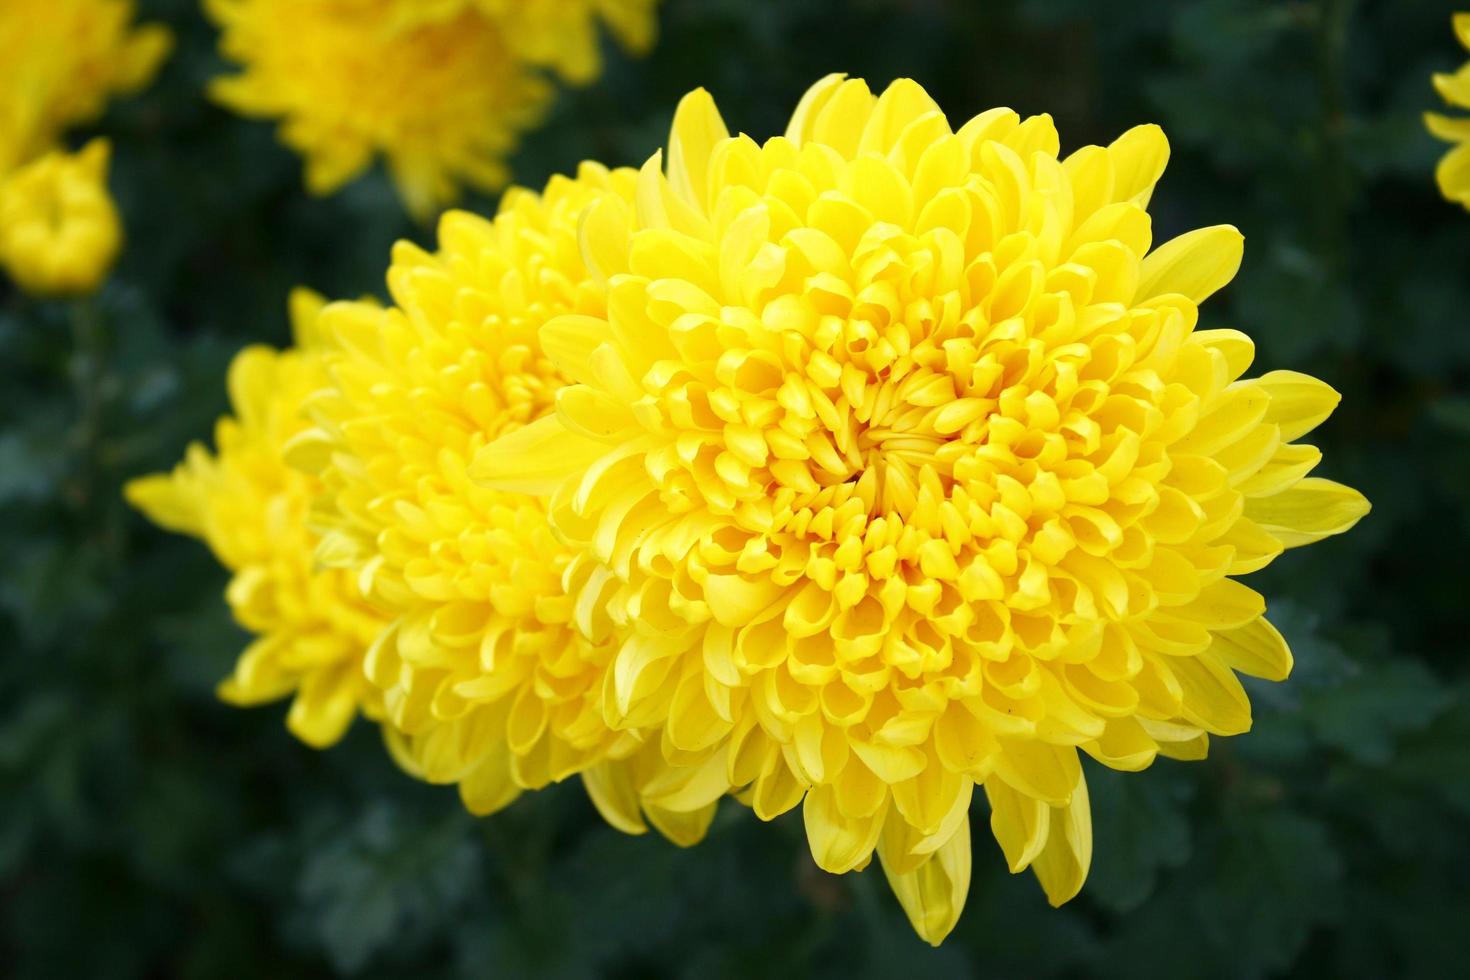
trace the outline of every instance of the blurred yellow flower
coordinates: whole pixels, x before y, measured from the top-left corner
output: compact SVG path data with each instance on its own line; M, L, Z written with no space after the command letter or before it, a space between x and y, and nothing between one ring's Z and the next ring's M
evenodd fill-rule
M490 439L549 413L564 379L539 348L537 329L558 313L601 314L606 296L584 267L577 244L578 220L587 203L605 195L630 202L636 174L586 164L575 179L553 178L542 195L519 189L508 192L494 221L451 211L440 222L440 250L433 255L405 242L396 247L388 277L394 307L334 303L321 316L331 382L309 405L318 426L292 442L291 461L320 474L325 493L314 519L322 535L319 558L352 574L390 623L366 658L367 677L382 691L387 721L398 734L396 756L409 771L436 783L456 783L469 810L488 814L510 803L519 794L635 751L637 739L608 730L598 712L604 673L612 654L604 616L591 601L575 607L567 589L581 587L591 567L571 568L573 553L552 535L542 503L532 497L484 489L467 479L468 462ZM655 808L650 816L678 840L699 836L713 810L665 816Z
M7 0L0 4L0 176L55 146L65 128L90 121L101 114L110 95L132 93L148 82L170 49L173 38L165 28L155 25L132 27L135 5L131 0Z
M316 566L316 537L307 529L308 508L319 489L316 480L285 465L284 445L308 425L300 412L305 398L322 384L323 376L314 323L322 299L302 289L290 299L298 347L281 352L259 345L242 350L230 367L228 383L233 414L218 421L215 454L195 443L174 471L133 480L125 489L127 500L161 527L202 539L232 575L225 595L238 622L257 637L239 657L232 675L218 687L221 699L239 705L256 705L292 696L286 724L292 733L314 747L324 747L338 741L360 709L371 718L381 715L377 693L364 679L362 665L365 651L384 623L362 599L352 574Z
M95 139L77 153L51 152L0 181L0 264L23 291L42 296L84 295L96 291L107 277L118 252L122 236L118 214L106 185L111 145L104 139Z
M1470 116L1452 117L1434 113L1426 113L1425 120L1429 131L1438 138L1457 144L1441 160L1436 171L1437 183L1446 199L1458 202L1470 210ZM1435 74L1432 79L1436 89L1448 105L1462 109L1470 109L1470 61L1453 74ZM1470 51L1470 12L1456 14L1453 18L1454 32L1464 47Z
M508 433L476 454L470 475L496 489L549 495L552 526L584 553L567 582L573 608L605 610L620 644L609 668L602 711L613 727L658 733L665 760L701 771L700 795L733 789L765 820L800 804L815 862L835 874L865 867L874 851L918 933L936 944L954 927L969 887L971 790L983 786L994 832L1012 872L1032 867L1053 904L1078 892L1091 861L1090 811L1078 750L1117 770L1142 770L1158 756L1201 758L1209 736L1248 731L1252 713L1236 672L1281 680L1292 662L1257 593L1237 580L1283 552L1349 529L1369 508L1357 491L1307 475L1322 454L1296 441L1328 417L1339 396L1320 380L1283 370L1245 381L1253 344L1236 330L1195 330L1199 304L1231 280L1242 258L1242 235L1228 225L1199 229L1154 247L1147 204L1169 154L1162 131L1149 125L1062 158L1052 119L993 108L955 129L918 84L899 80L876 98L863 82L830 76L806 93L782 138L731 137L707 93L697 90L680 104L667 151L643 167L634 199L599 197L581 218L584 261L608 287L607 313L568 312L541 329L541 348L574 384L557 394L555 414Z
M514 60L500 26L470 7L444 19L405 25L398 15L405 0L206 0L206 9L222 29L221 53L242 66L242 74L215 80L210 91L219 102L248 116L281 119L280 139L305 157L307 187L320 196L333 192L368 168L377 153L383 154L401 196L412 213L425 218L457 196L462 183L485 190L499 190L509 179L504 161L522 131L539 120L550 93L548 84Z

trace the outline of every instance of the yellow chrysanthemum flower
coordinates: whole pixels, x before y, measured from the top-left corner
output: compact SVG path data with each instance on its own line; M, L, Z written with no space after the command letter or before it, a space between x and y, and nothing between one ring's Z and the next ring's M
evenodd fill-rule
M679 106L667 153L642 168L633 204L613 195L596 200L582 219L583 255L609 288L607 315L566 314L541 329L541 346L574 384L558 394L556 414L507 434L477 454L470 475L502 490L552 494L551 523L583 552L566 574L574 606L604 608L621 642L607 673L602 710L616 728L657 731L667 759L704 773L703 793L734 790L766 820L800 803L815 862L832 873L864 868L874 850L917 931L936 943L954 926L969 884L971 790L984 786L992 829L1013 872L1031 866L1054 904L1076 894L1091 862L1090 818L1079 750L1118 770L1144 769L1159 755L1201 758L1208 734L1235 735L1250 728L1250 706L1235 672L1282 679L1292 661L1258 594L1238 581L1283 551L1349 529L1369 508L1357 491L1307 475L1321 453L1296 441L1329 416L1339 395L1317 379L1284 370L1240 381L1253 356L1250 339L1235 330L1196 331L1197 306L1234 277L1243 249L1234 227L1202 228L1154 248L1147 202L1169 154L1162 131L1149 125L1061 159L1052 120L994 108L955 130L919 85L901 80L876 99L862 82L831 76L806 93L783 138L730 137L708 94L697 90Z
M363 600L350 573L318 567L314 556L317 540L307 527L308 510L319 489L316 480L285 465L283 447L307 426L301 412L304 400L324 382L314 324L322 299L300 289L290 299L298 347L281 352L259 345L242 350L230 367L228 383L233 414L216 425L216 454L195 443L172 473L139 478L126 485L126 498L159 526L203 540L232 575L225 597L240 625L258 636L239 658L232 676L219 686L220 698L236 705L256 705L292 696L286 724L292 733L315 748L335 744L360 710L371 717L381 716L376 692L362 676L365 651L384 624Z
M603 675L614 649L596 628L606 619L593 605L575 606L562 579L573 553L553 536L540 500L478 487L465 474L470 459L493 438L549 413L564 379L539 348L537 330L554 315L605 313L605 293L584 267L578 248L578 219L589 202L606 195L628 203L637 175L587 164L574 179L555 177L542 194L513 189L493 221L454 211L440 221L440 251L433 255L405 242L397 246L388 278L393 308L336 303L323 313L320 326L334 348L327 361L332 382L310 404L320 427L296 439L290 455L299 466L320 473L325 492L317 517L323 560L349 569L391 624L366 657L367 676L382 691L388 724L400 734L395 755L410 771L432 782L457 784L467 808L484 815L508 804L521 792L635 753L637 739L609 730L598 713ZM655 805L649 816L674 839L697 839L713 810L665 815ZM631 761L625 780L645 772ZM594 799L605 781L592 780Z
M1446 199L1458 202L1470 210L1470 117L1452 117L1434 113L1426 113L1425 119L1428 129L1435 137L1457 144L1442 159L1438 165L1436 175L1439 186ZM1432 79L1436 89L1448 105L1462 109L1470 109L1470 61L1453 74L1435 74ZM1470 12L1456 14L1453 18L1454 32L1464 47L1470 51Z
M414 214L424 218L457 196L461 183L491 191L504 186L509 176L504 160L523 130L538 120L549 97L549 85L515 61L500 26L470 7L447 19L404 26L398 15L406 0L207 0L206 8L223 29L221 52L244 67L243 74L216 80L210 89L217 100L244 115L281 119L280 139L306 157L306 183L313 194L330 194L368 168L376 153L382 153L403 199Z
M133 0L6 0L0 7L0 176L56 146L65 128L90 121L102 113L109 96L134 92L149 81L171 47L171 35L165 28L154 25L131 27L135 11Z
M42 296L84 295L95 291L103 283L118 253L122 235L118 214L107 187L110 146L106 139L96 139L75 154L54 151L25 166L0 183L0 264L23 291Z

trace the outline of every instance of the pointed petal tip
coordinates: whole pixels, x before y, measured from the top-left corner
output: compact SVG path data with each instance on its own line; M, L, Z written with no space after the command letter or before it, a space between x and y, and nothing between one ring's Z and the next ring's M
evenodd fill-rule
M1181 235L1159 246L1146 256L1140 269L1141 277L1137 296L1144 298L1173 293L1181 294L1198 305L1233 280L1243 261L1244 235L1233 225L1221 224L1202 228Z

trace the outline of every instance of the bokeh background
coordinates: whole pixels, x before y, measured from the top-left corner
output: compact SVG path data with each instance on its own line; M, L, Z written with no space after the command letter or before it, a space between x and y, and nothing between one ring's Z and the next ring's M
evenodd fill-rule
M1106 5L1086 0L665 0L658 49L638 62L612 50L602 83L568 94L513 160L518 181L534 186L585 157L637 165L662 141L677 97L698 84L713 90L731 127L761 137L778 132L803 89L824 72L847 71L880 86L900 74L918 78L957 121L995 104L1055 115L1066 147L1108 141L1136 122L1161 122L1175 151L1153 205L1157 241L1199 225L1234 222L1247 236L1246 262L1234 285L1206 306L1205 325L1242 327L1258 342L1257 369L1302 368L1338 387L1345 402L1320 435L1325 474L1365 490L1375 510L1353 533L1285 557L1255 579L1298 658L1289 683L1250 685L1257 721L1248 737L1215 740L1207 763L1160 762L1140 777L1089 767L1097 856L1082 896L1053 911L1029 875L1012 879L980 821L969 908L945 946L933 951L916 939L877 871L832 878L811 865L797 812L767 827L734 803L723 807L706 842L691 852L605 828L575 783L528 796L495 818L472 819L449 790L417 785L394 769L371 727L360 723L341 747L318 754L284 732L284 706L237 711L212 696L245 640L220 601L225 576L199 544L153 530L121 504L122 480L172 463L224 408L224 365L248 341L287 342L286 291L301 283L335 296L379 294L392 240L433 238L407 220L381 171L325 202L303 194L297 161L263 124L236 119L203 99L204 82L223 68L195 0L142 0L141 15L172 25L180 47L152 89L115 107L98 128L115 140L114 186L130 235L120 267L101 297L102 343L78 346L66 307L29 300L0 285L0 975L19 977L474 976L1438 977L1460 971L1470 906L1470 261L1470 215L1438 199L1431 172L1441 149L1423 132L1419 113L1436 105L1428 76L1464 60L1449 31L1451 5L1433 0L1140 0Z

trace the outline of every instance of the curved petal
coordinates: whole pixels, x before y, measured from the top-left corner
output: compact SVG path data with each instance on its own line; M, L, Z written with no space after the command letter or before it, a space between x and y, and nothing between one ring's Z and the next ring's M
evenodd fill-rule
M938 946L953 929L963 910L968 893L971 875L971 843L969 823L967 817L945 843L915 868L905 871L894 871L884 845L886 833L878 848L879 858L890 886L918 935L931 945Z
M1143 300L1165 294L1181 294L1196 303L1202 302L1233 279L1242 262L1244 238L1237 228L1227 225L1218 225L1189 232L1161 245L1143 260L1136 300Z
M1075 896L1081 888L1089 871L1092 854L1092 830L1089 800L1085 780L1079 773L1079 780L1073 792L1070 804L1065 808L1053 809L1046 844L1033 863L1032 868L1043 888L1051 905L1060 906Z

